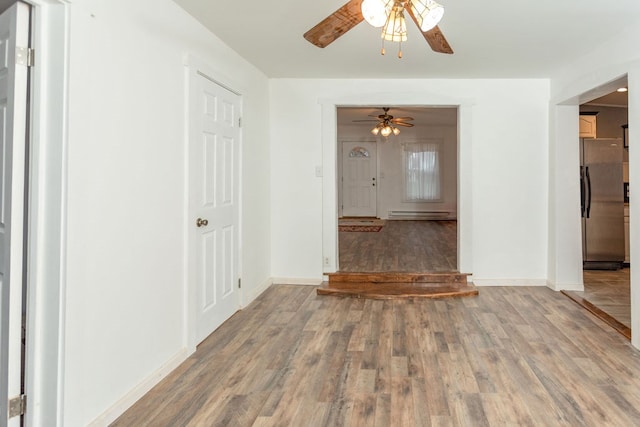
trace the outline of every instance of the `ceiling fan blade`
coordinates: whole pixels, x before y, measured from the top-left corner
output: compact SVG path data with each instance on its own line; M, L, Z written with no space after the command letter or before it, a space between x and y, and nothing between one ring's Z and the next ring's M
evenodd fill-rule
M362 119L358 120L352 120L352 122L379 122L379 120L369 119L363 120L365 119Z
M453 54L453 50L447 41L442 32L437 25L435 27L425 32L421 31L425 39L430 46L433 51L441 53L449 54ZM406 8L405 10L410 16L416 25L420 28L420 26L411 8Z
M434 28L426 32L422 32L425 38L431 47L433 51L441 53L449 54L453 54L454 52L441 31L437 25Z
M406 121L410 121L415 119L411 117L397 117L392 120Z
M359 23L363 21L361 6L362 0L351 0L304 34L304 38L311 43L318 47L323 48L327 46Z
M410 123L400 122L393 122L394 125L408 127L414 127L414 124Z

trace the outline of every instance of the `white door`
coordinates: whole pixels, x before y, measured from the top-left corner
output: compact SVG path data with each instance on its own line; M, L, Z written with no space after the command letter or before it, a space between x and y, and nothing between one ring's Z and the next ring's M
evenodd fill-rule
M376 144L371 142L366 143L362 142L343 142L342 147L342 171L343 189L342 193L343 201L343 216L356 216L377 217L377 173Z
M8 399L20 396L22 370L21 365L22 351L21 336L22 324L24 215L25 185L25 164L28 70L26 65L16 64L16 55L22 56L24 52L17 50L16 46L27 48L29 39L29 6L18 2L0 16L0 194L0 375L0 426L19 426L21 416L8 418Z
M238 273L239 243L239 215L240 97L198 73L192 85L191 100L191 121L192 129L190 145L190 235L191 255L194 259L192 274L197 286L196 342L200 342L239 309Z

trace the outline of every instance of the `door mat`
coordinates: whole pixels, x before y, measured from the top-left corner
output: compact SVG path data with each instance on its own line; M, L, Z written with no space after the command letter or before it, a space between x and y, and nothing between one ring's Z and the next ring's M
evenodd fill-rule
M378 225L338 225L338 232L379 232L384 226Z
M338 225L338 231L343 232L378 232L382 229L385 224L385 220L374 218L340 218Z

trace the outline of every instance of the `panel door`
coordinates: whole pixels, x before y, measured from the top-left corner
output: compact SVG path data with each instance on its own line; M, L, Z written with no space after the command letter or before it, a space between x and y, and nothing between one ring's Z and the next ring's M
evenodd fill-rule
M371 142L366 143L360 142L343 142L342 146L343 156L342 162L343 202L343 216L356 216L373 217L377 216L377 169L376 144Z
M239 244L239 174L240 132L239 125L240 97L199 74L196 83L196 92L192 97L195 128L191 142L190 154L191 166L190 192L192 228L195 232L192 240L193 248L191 252L196 259L194 276L197 283L197 293L196 338L199 343L239 309L238 272Z
M16 46L28 47L29 33L29 6L18 2L0 16L0 181L0 317L1 321L0 334L0 415L0 426L20 426L21 417L7 418L8 399L18 397L21 393L22 366L21 362L23 352L21 335L23 314L23 244L24 238L25 162L28 70L26 66L16 64Z

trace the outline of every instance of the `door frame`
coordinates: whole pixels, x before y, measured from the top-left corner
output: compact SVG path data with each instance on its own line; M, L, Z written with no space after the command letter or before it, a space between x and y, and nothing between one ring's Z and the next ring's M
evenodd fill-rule
M211 65L192 54L187 54L184 59L185 73L185 131L184 160L184 208L183 246L185 272L184 301L183 344L190 353L194 352L198 343L196 334L197 316L197 286L192 267L194 263L189 245L190 241L189 237L191 228L193 224L189 215L189 196L190 192L189 183L190 172L189 157L191 142L191 127L190 123L191 99L192 86L196 85L200 75L239 96L240 100L240 109L239 116L242 117L244 99L242 93L244 91L238 89L238 85L218 71ZM243 134L242 127L240 127L238 158L238 215L237 219L238 231L238 240L235 250L238 263L238 279L242 281L242 239L243 233L242 222L243 208L242 197L243 169L242 165L243 153ZM238 288L238 309L243 306L244 297L243 288Z
M32 46L35 50L35 66L31 71L31 89L29 143L29 173L27 182L29 211L25 223L29 231L27 260L27 345L25 385L29 401L25 425L62 425L63 392L64 388L64 343L66 267L66 196L67 180L68 104L69 35L71 0L22 0L32 6Z
M457 152L458 166L457 201L458 209L457 232L457 253L458 271L473 272L472 245L472 215L473 185L471 173L461 174L461 170L472 171L472 110L475 100L455 98L445 95L418 90L410 93L361 93L344 98L320 100L321 108L321 135L323 168L322 203L322 244L323 274L336 272L339 268L338 251L338 193L339 180L338 164L337 107L375 107L381 105L395 105L399 107L448 107L457 108L458 113L457 130L458 143Z

